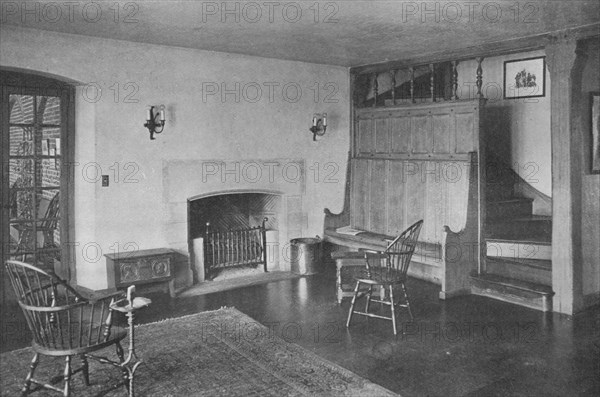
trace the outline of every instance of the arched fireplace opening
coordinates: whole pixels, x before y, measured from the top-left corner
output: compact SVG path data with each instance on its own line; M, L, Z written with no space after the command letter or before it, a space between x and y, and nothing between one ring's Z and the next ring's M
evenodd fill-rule
M236 192L192 198L188 200L188 225L190 244L190 252L194 270L194 278L197 282L250 275L276 269L278 262L278 240L282 207L281 195L272 193L252 192Z

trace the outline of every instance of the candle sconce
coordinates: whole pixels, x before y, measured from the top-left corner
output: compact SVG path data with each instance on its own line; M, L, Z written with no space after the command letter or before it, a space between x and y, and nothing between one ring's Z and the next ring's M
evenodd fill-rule
M322 136L325 134L327 127L327 113L320 114L316 113L313 116L312 125L309 129L313 134L313 141L317 141L317 136Z
M147 112L146 122L143 126L149 129L150 135L150 139L154 141L154 134L160 134L164 130L165 120L165 114L164 107L162 104L159 111L155 110L155 106L150 106Z

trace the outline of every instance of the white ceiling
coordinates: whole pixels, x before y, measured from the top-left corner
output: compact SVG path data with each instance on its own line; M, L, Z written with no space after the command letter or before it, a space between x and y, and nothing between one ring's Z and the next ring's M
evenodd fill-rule
M291 1L198 1L184 0L71 2L36 0L15 2L3 0L1 24L115 39L275 58L345 66L357 66L394 60L409 59L440 52L545 33L565 28L595 24L600 20L600 0L502 0L412 1L354 0L332 1L301 0ZM232 12L223 14L224 5Z

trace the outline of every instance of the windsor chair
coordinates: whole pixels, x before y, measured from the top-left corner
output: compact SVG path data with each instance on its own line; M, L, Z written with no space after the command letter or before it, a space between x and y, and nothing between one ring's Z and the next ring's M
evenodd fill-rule
M6 264L7 273L33 337L32 345L34 355L21 392L22 397L43 387L61 393L66 397L72 394L70 382L72 375L82 371L85 384L89 386L89 372L88 357L121 368L123 375L123 381L115 386L125 385L129 390L129 379L127 371L121 365L124 361L124 353L120 343L127 335L127 331L124 327L113 324L113 311L110 306L117 300L124 297L123 292L117 292L97 298L90 296L86 297L83 292L75 289L55 275L23 262L8 260ZM46 382L33 377L40 360L40 355L65 358L65 367L63 375ZM116 346L117 361L89 354L112 345ZM74 356L80 357L82 364L80 368L72 370L71 363ZM62 378L64 385L62 389L52 385L59 382ZM30 389L32 384L38 385L36 389Z
M407 272L416 246L423 220L420 220L412 225L392 241L384 251L363 250L365 257L365 269L355 276L356 284L349 311L346 326L349 327L354 314L392 321L394 336L397 334L395 307L403 307L407 309L412 322L413 317L406 285ZM369 311L371 302L376 302L390 307L391 315L387 316ZM379 299L372 299L373 287L382 287L385 292ZM365 311L359 311L355 309L357 299L366 298ZM400 298L395 302L394 297L394 289L397 285L401 287L403 303ZM365 291L359 291L363 283L369 288Z

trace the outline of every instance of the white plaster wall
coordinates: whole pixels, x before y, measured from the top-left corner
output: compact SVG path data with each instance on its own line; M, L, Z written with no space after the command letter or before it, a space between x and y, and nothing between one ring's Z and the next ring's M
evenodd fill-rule
M78 248L76 272L78 284L95 289L106 287L105 260L93 248L98 246L103 254L134 247L144 249L170 246L166 224L168 208L164 201L163 162L168 160L293 158L304 160L307 168L306 188L302 200L303 212L301 230L309 237L322 232L323 208L328 207L335 211L342 208L349 136L348 72L345 68L119 41L2 26L0 30L0 66L52 74L81 82L76 99L76 129L75 210L75 243L88 248L87 253ZM147 105L165 104L167 111L167 124L164 132L152 142L143 126ZM328 112L329 128L322 140L314 143L308 130L313 112ZM203 95L203 89L225 86L234 90L236 82L240 84L241 96ZM95 178L97 169L110 177L110 187L102 187ZM262 88L262 97L256 97L256 85ZM286 97L281 88L286 84L290 87ZM270 98L268 84L274 86L274 94ZM293 86L302 88L301 95L296 95ZM335 91L326 104L324 98ZM333 171L333 178L325 179Z
M497 116L496 122L488 132L498 154L510 157L513 168L522 178L539 191L549 196L552 196L551 149L550 77L546 67L546 90L545 97L537 98L503 99L503 72L504 61L541 56L545 55L544 50L487 58L482 63L483 75L483 93L488 100L486 107ZM458 67L459 98L474 98L476 91L476 63L473 59L460 63Z
M590 92L600 92L600 77L598 73L600 66L600 42L591 40L588 52L588 58L583 73L582 79L583 83L581 100L582 106L582 117L580 123L582 138L581 158L583 174L582 183L582 201L581 205L582 217L582 228L581 232L582 242L582 282L583 294L591 296L589 304L597 303L600 299L600 174L591 173L591 149L592 145L590 113L589 108Z

